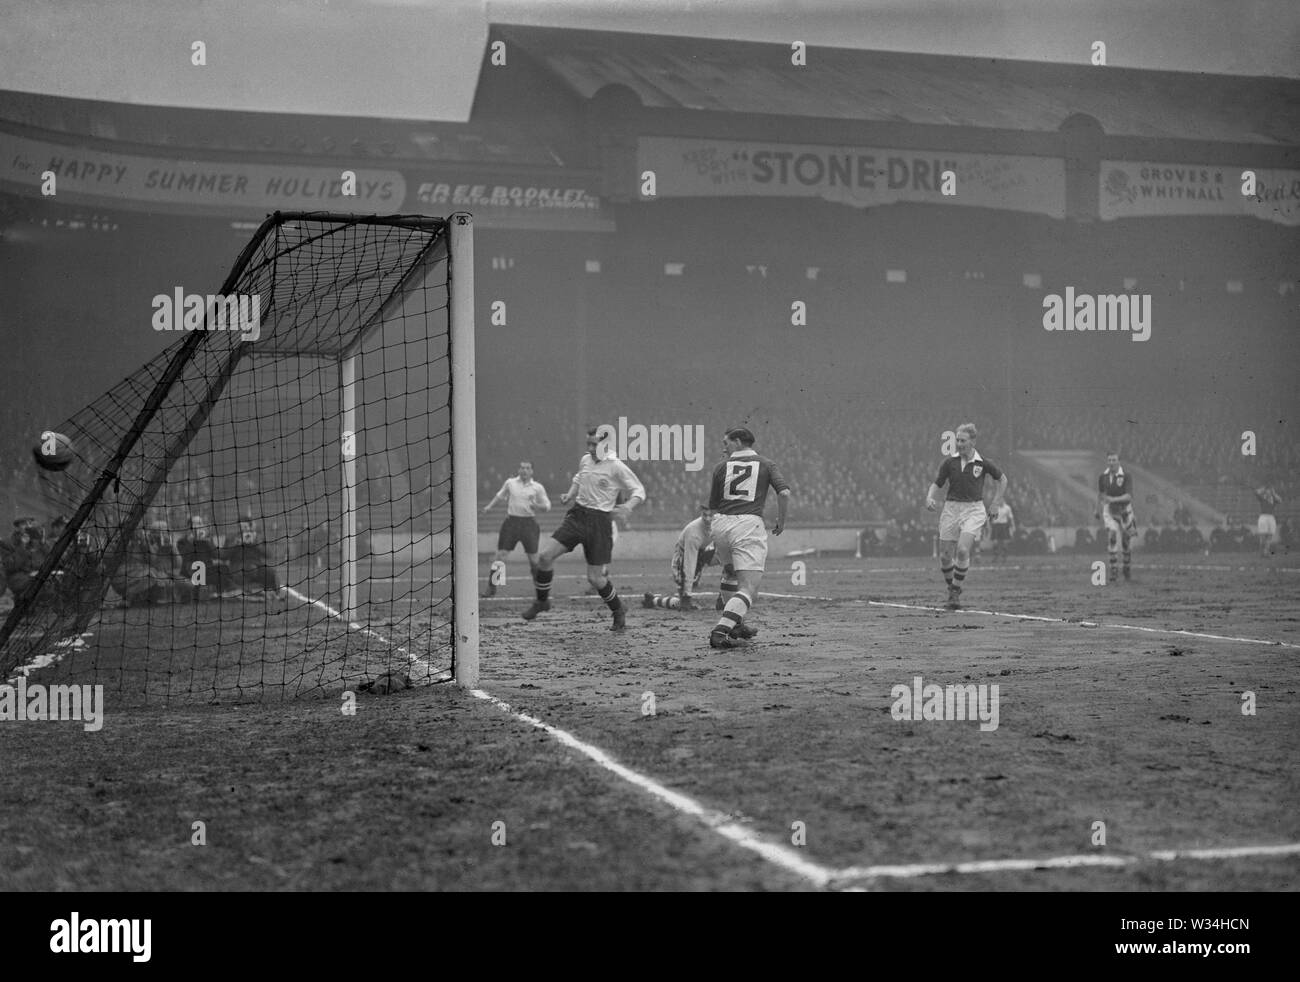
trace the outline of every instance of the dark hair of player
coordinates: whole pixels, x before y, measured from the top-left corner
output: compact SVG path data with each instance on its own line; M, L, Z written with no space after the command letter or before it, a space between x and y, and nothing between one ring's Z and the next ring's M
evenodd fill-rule
M728 430L725 434L727 438L737 440L745 446L748 447L752 446L755 441L754 435L747 428L737 427Z

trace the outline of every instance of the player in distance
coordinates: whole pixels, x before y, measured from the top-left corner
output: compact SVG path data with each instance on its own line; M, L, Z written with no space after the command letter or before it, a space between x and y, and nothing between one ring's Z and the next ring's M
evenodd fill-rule
M786 526L791 490L774 462L753 450L755 437L747 428L738 427L727 430L722 441L726 456L715 468L712 479L709 507L713 514L711 528L718 562L734 570L739 589L727 601L708 639L712 648L730 648L744 646L751 631L742 621L757 598L767 555L767 530L764 523L763 512L769 487L777 491L778 515L771 534L780 536Z
M1257 525L1257 532L1262 557L1271 555L1278 535L1276 512L1277 506L1284 501L1270 483L1253 490L1260 504L1260 513Z
M947 496L940 516L939 547L941 572L948 586L947 604L953 608L957 607L970 564L972 544L982 534L985 523L991 521L1001 507L1008 483L1006 476L993 462L982 457L975 447L977 429L973 423L964 423L956 429L956 453L942 462L933 485L927 492L925 506L930 511L937 509L937 494L947 486ZM992 501L986 507L984 499L985 477L992 477L997 482Z
M1015 521L1013 511L1009 503L1003 501L1001 505L993 514L990 520L993 558L995 563L1005 560L1008 553L1009 545L1015 534Z
M624 518L647 497L644 487L628 466L617 458L605 439L598 439L598 429L590 428L586 435L587 452L583 456L572 486L561 498L563 505L573 501L561 525L539 552L534 581L536 599L520 616L531 621L541 612L551 609L550 597L554 561L579 545L583 546L589 582L612 612L612 631L623 631L626 627L626 610L605 569L612 559L613 517ZM625 504L615 504L620 488L631 495Z
M494 596L498 584L504 577L505 560L516 545L522 544L534 579L537 571L540 530L535 517L536 512L548 512L551 508L551 502L543 485L533 479L533 465L526 460L519 464L518 476L508 478L494 497L482 510L485 514L500 501L507 501L507 515L498 534L497 551L489 573L486 597Z
M1108 534L1108 547L1111 584L1117 582L1119 570L1119 558L1122 549L1123 576L1126 581L1131 578L1131 541L1137 534L1137 527L1133 504L1133 487L1132 476L1123 470L1118 452L1113 451L1107 454L1107 468L1099 477L1096 516L1102 519Z

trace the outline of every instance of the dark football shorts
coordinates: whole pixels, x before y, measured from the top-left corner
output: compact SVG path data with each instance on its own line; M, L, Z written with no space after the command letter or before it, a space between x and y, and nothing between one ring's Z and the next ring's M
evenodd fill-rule
M526 554L537 554L541 529L534 518L522 516L508 516L500 529L497 546L498 550L509 552L518 544L522 543Z
M582 544L588 566L601 566L611 562L613 542L611 513L574 505L566 514L561 526L551 536L569 551Z
M992 539L996 541L1005 541L1011 539L1010 528L1010 523L991 523L992 531Z

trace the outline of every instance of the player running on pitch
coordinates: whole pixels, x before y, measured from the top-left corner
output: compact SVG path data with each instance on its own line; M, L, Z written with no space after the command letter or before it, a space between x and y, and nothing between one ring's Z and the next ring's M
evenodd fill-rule
M1267 483L1253 490L1260 504L1260 513L1257 525L1257 534L1262 556L1269 556L1274 551L1272 547L1278 535L1276 515L1277 506L1284 501L1271 484Z
M1108 547L1111 584L1118 581L1119 555L1122 547L1123 567L1123 576L1126 581L1131 578L1131 542L1138 532L1133 507L1133 487L1132 476L1123 471L1118 452L1110 452L1107 456L1107 468L1099 477L1096 517L1102 518L1108 534Z
M594 428L588 430L586 439L587 453L583 456L572 488L560 498L563 505L576 498L559 528L540 550L534 580L536 599L522 614L523 619L532 621L540 612L552 609L549 598L555 559L582 544L585 554L588 581L613 613L612 631L625 631L625 609L614 586L603 569L612 559L612 527L614 514L624 518L647 496L644 487L628 466L617 458L609 446L609 439ZM625 504L615 505L619 489L629 492L629 500Z
M738 590L727 602L710 634L709 643L712 648L740 647L748 643L744 635L750 631L741 622L757 598L767 555L767 531L764 524L763 511L769 486L777 491L778 515L771 534L780 536L786 524L791 490L774 462L753 451L754 435L748 429L737 427L726 431L723 443L727 456L714 469L709 506L714 513L711 525L717 561L733 570L738 582Z
M944 460L933 485L927 492L925 504L930 512L937 508L936 494L947 485L947 495L940 518L940 568L948 587L947 605L956 610L970 563L972 543L982 534L985 523L993 518L1001 507L1008 483L1007 478L993 462L982 457L975 448L977 432L974 423L964 423L956 429L956 454ZM990 475L998 482L991 502L986 507L984 501L984 479Z
M661 595L646 591L643 601L645 607L663 607L671 609L692 610L698 609L691 595L691 591L698 587L705 566L715 563L715 548L712 543L712 513L706 504L700 506L700 514L683 528L675 544L671 568L673 581L677 587L677 593ZM691 580L687 579L687 570L691 570Z
M522 461L516 477L508 478L494 497L482 510L486 513L501 500L507 501L507 516L499 531L496 555L489 574L486 597L495 596L498 579L503 579L504 561L517 544L522 544L534 578L537 570L540 529L534 516L537 511L546 512L551 509L551 502L543 485L533 479L533 467L530 461Z

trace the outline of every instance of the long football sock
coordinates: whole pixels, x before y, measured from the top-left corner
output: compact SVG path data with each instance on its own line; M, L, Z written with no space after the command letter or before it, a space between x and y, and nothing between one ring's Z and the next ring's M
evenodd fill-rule
M1112 580L1118 576L1119 568L1119 552L1111 552L1109 555L1109 566L1110 576Z
M951 584L961 588L969 568L969 561L965 564L957 563L954 568Z
M612 612L620 609L622 605L614 585L611 581L607 579L603 587L598 589L598 594Z
M951 562L945 562L941 560L941 572L948 586L952 586L954 582L953 573L954 567Z
M680 598L676 595L663 595L655 594L652 598L652 606L669 609L678 609L680 606Z
M741 622L751 606L749 598L741 592L737 592L727 603L718 621L713 629L713 633L724 633L729 635Z
M737 582L724 580L720 583L719 592L719 598L724 606L738 593L738 587Z
M537 600L541 602L548 601L554 574L553 569L549 570L538 569L534 576L534 583Z

